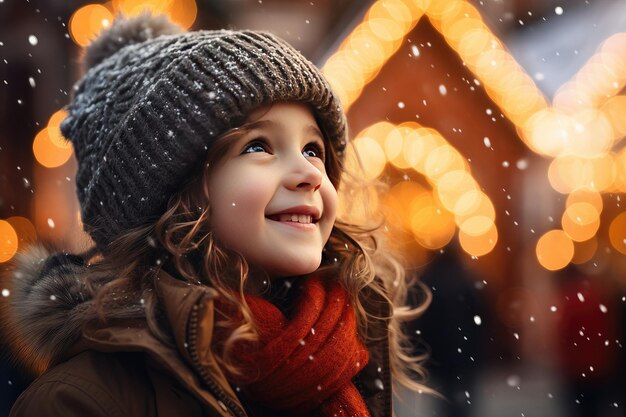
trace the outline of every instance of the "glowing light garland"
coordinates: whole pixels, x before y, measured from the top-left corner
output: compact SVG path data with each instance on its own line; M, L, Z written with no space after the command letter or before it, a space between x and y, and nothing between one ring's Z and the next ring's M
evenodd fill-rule
M346 158L350 172L361 172L366 179L375 179L383 172L387 161L399 169L412 169L425 177L432 189L427 189L412 181L404 181L397 184L384 196L384 204L388 209L388 220L395 226L411 232L418 243L428 249L438 249L448 244L458 226L460 243L464 250L472 256L481 256L490 252L498 241L498 233L495 223L495 209L491 201L471 174L469 166L459 152L447 142L441 134L433 129L425 128L414 122L408 122L396 126L388 122L379 122L365 129L351 142ZM357 154L362 164L353 166ZM357 213L366 219L369 213Z
M554 158L548 174L551 184L556 191L567 194L588 190L587 196L602 192L626 192L626 148L619 153L613 151L614 146L626 133L626 97L616 95L626 86L626 32L613 35L604 42L599 50L570 81L558 90L551 105L533 81L486 25L477 9L465 0L379 0L371 7L362 21L329 59L323 70L334 89L338 91L346 110L356 101L365 87L398 49L403 39L424 15L428 19L481 82L489 96L515 125L523 142L536 153ZM559 253L559 259L547 258L543 248L549 252L551 240L587 241L594 237L599 225L600 209L594 211L592 201L583 200L567 207L562 219L563 230L547 232L537 244L537 258L546 269L558 269L567 265L575 255L564 261L569 253ZM611 234L611 242L618 251L626 251L626 239ZM375 164L377 175L383 171L386 162L379 156ZM407 168L396 162L397 154L392 152L386 160L401 168ZM610 230L617 230L624 216L613 220Z

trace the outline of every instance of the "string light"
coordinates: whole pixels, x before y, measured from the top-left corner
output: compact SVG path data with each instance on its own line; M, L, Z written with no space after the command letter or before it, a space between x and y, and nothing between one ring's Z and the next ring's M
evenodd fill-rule
M355 170L369 181L379 177L388 163L402 170L412 169L423 176L432 188L427 189L413 181L403 181L393 186L384 199L387 220L394 228L412 232L415 240L425 249L438 249L449 243L458 227L463 249L473 256L482 256L492 251L499 237L495 223L495 210L492 202L482 191L470 172L469 166L458 151L448 143L440 133L433 129L424 128L415 122L407 122L396 126L388 122L378 122L366 128L358 134L348 149L346 162L348 169ZM361 164L353 162L361 160Z

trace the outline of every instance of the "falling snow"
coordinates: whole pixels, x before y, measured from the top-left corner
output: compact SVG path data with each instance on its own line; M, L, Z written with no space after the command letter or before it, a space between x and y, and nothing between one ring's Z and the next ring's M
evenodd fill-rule
M47 221L48 226L51 228L55 228L55 223L53 219L52 218L48 218Z
M561 6L557 6L556 8L555 6L555 14L558 15L562 15L563 13L563 8Z
M7 289L3 289L1 293L3 297L8 297L10 295L10 291Z
M513 387L517 387L519 386L521 382L521 378L517 375L513 374L513 375L508 376L506 382L508 386Z
M31 35L28 37L28 41L32 46L36 46L38 43L38 39L35 35Z
M516 162L516 167L520 170L524 170L528 168L528 161L525 159L521 159Z
M442 96L445 96L447 93L447 89L445 85L441 84L440 84L438 88L439 92Z

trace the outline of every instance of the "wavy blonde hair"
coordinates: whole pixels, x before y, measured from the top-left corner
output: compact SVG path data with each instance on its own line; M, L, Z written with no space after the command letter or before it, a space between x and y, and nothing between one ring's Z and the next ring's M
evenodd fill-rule
M95 309L100 317L132 317L143 311L152 331L166 343L171 343L167 332L162 328L156 297L153 291L153 280L160 268L166 268L180 279L212 287L237 314L229 316L220 315L215 325L229 328L230 335L215 355L221 365L235 375L239 371L230 354L235 343L244 340L253 341L258 339L252 314L244 298L249 288L249 269L246 260L240 255L220 245L210 228L211 197L208 188L208 178L221 157L236 139L253 128L256 124L252 122L226 132L212 144L206 161L190 178L180 191L170 199L167 210L154 224L132 230L108 246L102 259L95 263L89 286L95 297ZM367 327L374 320L387 320L389 324L391 373L396 381L417 392L435 393L423 384L426 374L422 364L426 356L411 357L411 346L401 324L417 317L427 308L431 298L430 291L418 281L407 282L404 266L385 247L385 230L382 218L373 218L366 224L358 224L346 217L337 219L323 253L321 269L335 269L338 278L351 297L356 312L359 334L367 343ZM365 182L359 172L347 172L342 165L342 160L332 146L327 146L325 162L327 173L334 185L340 184L341 203L345 206L367 206L368 202L363 190L382 190L383 184L379 182ZM359 296L366 288L373 291L388 302L392 309L387 317L378 317L360 302ZM405 305L409 286L415 286L421 293L422 304L412 309ZM361 166L356 153L350 153L357 163L352 165L358 171ZM140 296L143 309L131 308Z

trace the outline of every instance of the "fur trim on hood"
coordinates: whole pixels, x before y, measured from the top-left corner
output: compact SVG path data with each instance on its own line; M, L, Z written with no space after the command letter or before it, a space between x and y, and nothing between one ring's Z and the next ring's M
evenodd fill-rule
M5 283L10 292L1 302L2 330L18 361L26 363L32 369L40 373L70 348L78 339L90 306L90 299L84 283L84 277L88 269L83 259L78 256L65 253L53 254L44 247L34 245L16 256L13 266L8 272Z

